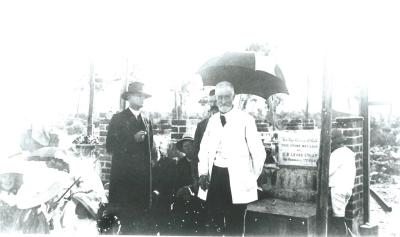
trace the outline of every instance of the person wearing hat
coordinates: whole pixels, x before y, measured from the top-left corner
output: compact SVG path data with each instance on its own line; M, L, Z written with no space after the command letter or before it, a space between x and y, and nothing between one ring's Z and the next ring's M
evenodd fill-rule
M122 227L120 231L124 234L143 234L151 232L149 225L146 220L150 210L152 201L151 152L153 145L153 138L152 125L149 119L144 116L140 111L143 106L144 100L152 96L143 91L143 83L139 82L133 82L128 85L128 90L120 96L129 102L129 107L121 112L115 114L111 119L106 140L106 149L112 156L112 161L110 177L109 200L109 212L116 215L120 218Z
M175 183L174 184L175 195L174 210L175 218L178 230L177 234L182 235L199 235L202 231L202 206L199 199L196 195L198 190L192 179L194 170L194 166L192 164L194 158L195 160L194 140L190 135L186 134L176 144L176 148L181 152L185 154L185 156L181 157L177 163Z
M175 183L175 187L178 194L184 193L182 192L190 193L197 192L193 190L192 173L192 168L191 163L194 158L194 141L191 136L186 134L176 144L176 148L181 152L186 155L178 160L177 165L177 179ZM183 191L184 189L190 192Z
M350 149L344 145L345 139L341 131L333 128L331 138L332 142L330 147L332 152L330 156L329 167L329 187L332 210L332 214L329 219L328 226L328 232L333 236L342 236L346 235L347 227L345 221L345 208L352 194L352 190L354 186L354 182L356 174L355 157L355 153Z

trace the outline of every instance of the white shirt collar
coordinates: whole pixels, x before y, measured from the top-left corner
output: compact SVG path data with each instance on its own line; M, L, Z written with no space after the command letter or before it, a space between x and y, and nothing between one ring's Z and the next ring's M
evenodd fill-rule
M139 110L135 110L130 107L128 107L133 114L134 114L136 118L140 115L141 111Z

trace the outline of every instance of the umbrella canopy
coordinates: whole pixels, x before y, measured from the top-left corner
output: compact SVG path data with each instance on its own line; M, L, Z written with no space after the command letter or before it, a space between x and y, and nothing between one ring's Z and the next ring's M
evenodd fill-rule
M211 59L201 66L198 72L202 78L204 86L213 86L222 81L228 81L232 83L235 89L235 94L250 94L257 95L266 99L270 96L277 93L284 93L288 94L288 92L283 75L278 65L274 63L271 57L263 56L259 56L253 52L229 52Z

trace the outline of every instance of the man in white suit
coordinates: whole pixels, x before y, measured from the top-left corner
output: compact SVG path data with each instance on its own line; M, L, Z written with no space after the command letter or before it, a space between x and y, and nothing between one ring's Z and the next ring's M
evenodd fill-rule
M244 219L244 214L247 204L253 201L257 200L257 179L261 173L266 156L265 150L260 137L257 131L254 119L248 114L233 107L234 92L234 88L231 83L224 81L217 84L215 91L218 106L220 111L210 117L209 121L200 146L198 170L199 170L199 197L206 201L208 212L208 220L211 234L239 235L243 235Z

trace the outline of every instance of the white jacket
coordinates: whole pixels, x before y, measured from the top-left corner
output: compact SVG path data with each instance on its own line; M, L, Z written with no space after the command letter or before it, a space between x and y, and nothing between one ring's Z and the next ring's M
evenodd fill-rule
M227 123L223 128L220 119L220 113L217 113L210 117L209 121L200 146L198 168L199 172L199 176L208 174L210 178L215 156L219 142L222 140L226 149L222 150L228 158L228 169L233 203L248 203L257 200L257 180L262 171L266 156L265 149L256 127L254 118L242 111L234 109L227 114ZM207 191L199 188L198 197L206 201Z

